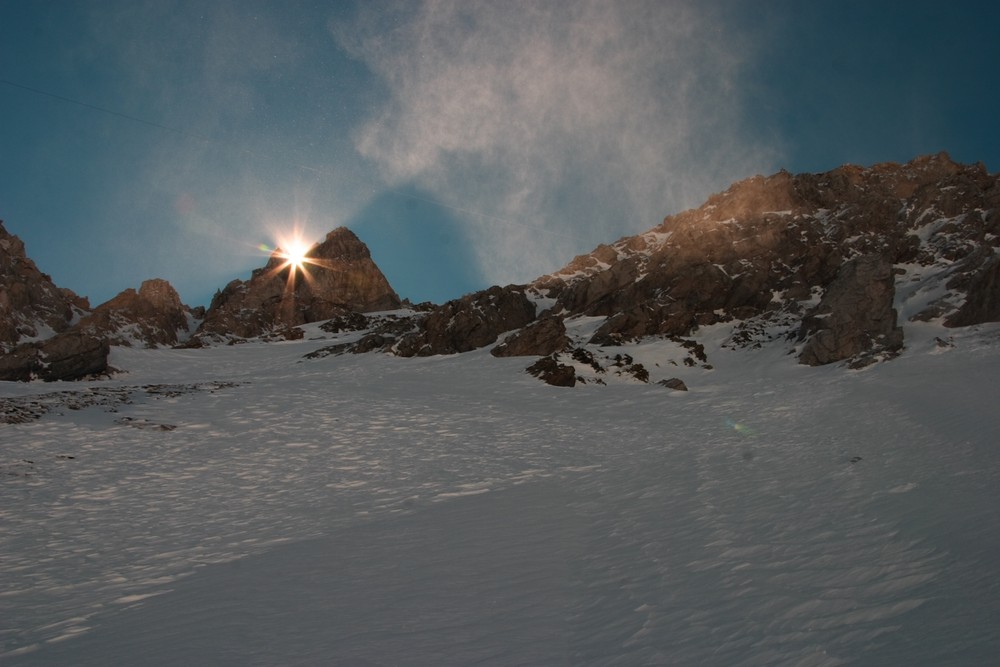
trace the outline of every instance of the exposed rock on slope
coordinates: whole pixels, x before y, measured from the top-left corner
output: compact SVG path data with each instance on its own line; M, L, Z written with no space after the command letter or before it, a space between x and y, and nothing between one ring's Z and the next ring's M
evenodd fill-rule
M111 344L128 346L139 344L151 347L176 344L185 337L189 329L189 317L192 311L181 303L179 295L167 281L153 278L142 283L139 290L127 289L108 301L98 306L92 313L81 320L78 326L79 330L90 335L108 340Z
M105 340L74 331L58 334L41 342L32 342L21 344L8 353L0 356L0 380L11 381L26 381L37 379L48 381L63 380L73 380L104 372L108 369L109 343Z
M523 288L513 286L503 287L494 287L451 301L434 309L419 321L416 331L405 335L390 349L400 356L426 356L465 352L494 343L502 333L523 327L535 319L536 311L534 303L527 298Z
M329 233L323 242L313 246L306 255L309 262L302 272L294 271L276 253L263 268L254 271L249 281L234 280L215 296L197 335L252 337L353 312L369 312L399 308L401 301L370 256L368 248L347 228L341 227Z
M807 340L799 357L801 362L810 365L821 365L877 351L896 352L903 344L903 331L896 323L897 313L893 307L894 285L893 267L885 257L874 254L860 256L844 263L837 275L825 291L819 304L808 312L803 319L798 338Z
M783 171L769 177L751 177L710 198L702 207L669 217L652 230L578 257L560 271L537 279L531 287L556 302L551 311L561 316L584 315L608 317L590 342L605 345L651 335L686 336L702 325L738 321L736 346L754 342L753 331L781 324L790 338L801 337L800 362L814 364L869 357L880 349L891 351L903 344L892 307L902 308L907 319L941 318L950 327L1000 319L1000 261L1000 180L979 164L965 167L943 154L918 158L904 165L886 163L867 168L845 166L826 173L793 175Z
M79 297L70 290L57 287L49 276L39 271L33 261L26 256L23 242L16 236L9 234L0 220L0 352L8 350L22 340L45 338L68 329L76 318L90 309L86 299Z
M534 322L508 337L501 343L491 350L491 355L500 357L548 355L567 350L572 344L562 319L551 314Z

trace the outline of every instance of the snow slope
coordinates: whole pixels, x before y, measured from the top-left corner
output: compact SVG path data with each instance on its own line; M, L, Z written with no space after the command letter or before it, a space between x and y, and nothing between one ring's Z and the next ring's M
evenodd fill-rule
M83 384L0 384L0 398L46 413L36 420L0 425L0 663L14 665L907 665L990 664L1000 652L1000 434L996 382L1000 365L1000 330L994 324L959 332L922 324L907 327L907 349L899 359L860 371L800 367L778 347L737 351L719 348L724 329L703 332L713 370L668 365L672 343L653 341L621 348L658 374L677 375L692 389L686 393L634 382L555 389L523 373L527 359L493 359L486 350L448 357L401 359L375 354L303 359L303 355L347 336L291 342L183 350L115 349L112 365L129 371L113 380Z

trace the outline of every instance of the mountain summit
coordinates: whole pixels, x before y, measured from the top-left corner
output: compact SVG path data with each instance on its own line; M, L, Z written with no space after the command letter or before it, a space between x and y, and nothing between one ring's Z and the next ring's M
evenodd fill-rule
M367 246L349 229L341 227L329 232L325 239L305 253L306 260L301 269L289 265L277 251L264 267L254 271L249 281L235 280L215 295L197 335L199 339L235 337L247 338L353 312L368 312L400 308L401 301L371 257Z

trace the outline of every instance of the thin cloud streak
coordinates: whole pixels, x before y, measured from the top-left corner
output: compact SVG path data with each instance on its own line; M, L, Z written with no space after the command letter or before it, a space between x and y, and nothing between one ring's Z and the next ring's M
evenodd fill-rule
M451 203L508 220L510 225L482 219L471 229L485 274L495 282L522 282L554 269L595 244L650 227L667 214L698 204L706 195L736 179L774 168L778 151L744 135L739 80L743 63L753 54L732 35L720 17L692 2L469 2L465 0L429 0L419 5L400 4L391 23L382 5L351 23L331 26L335 39L382 78L390 93L390 103L374 111L355 133L356 150L376 164L389 183L416 183Z

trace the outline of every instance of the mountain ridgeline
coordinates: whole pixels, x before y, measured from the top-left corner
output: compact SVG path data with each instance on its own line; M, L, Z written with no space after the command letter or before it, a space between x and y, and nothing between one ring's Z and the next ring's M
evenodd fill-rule
M780 345L802 365L842 363L855 368L894 357L906 344L906 322L936 321L950 328L1000 321L1000 179L980 165L961 165L943 153L902 164L887 163L865 168L848 165L820 174L756 176L739 182L694 209L670 216L651 230L601 246L527 285L496 286L443 304L414 307L402 302L371 258L366 246L347 228L336 229L307 253L311 263L297 273L276 254L246 281L234 280L216 295L207 311L183 306L172 287L163 280L152 280L93 309L69 290L59 289L25 256L23 244L0 227L0 379L69 379L106 371L107 345L201 345L302 337L301 325L320 321L327 332L358 331L351 340L319 350L310 356L377 350L403 357L461 353L491 345L494 356L539 356L528 371L553 384L572 385L584 379L577 369L614 367L640 381L649 381L648 370L630 363L626 345L651 337L670 338L689 354L685 362L710 367L697 336L708 328L725 327L725 347L736 349ZM66 358L70 360L78 347L82 361L75 370Z

